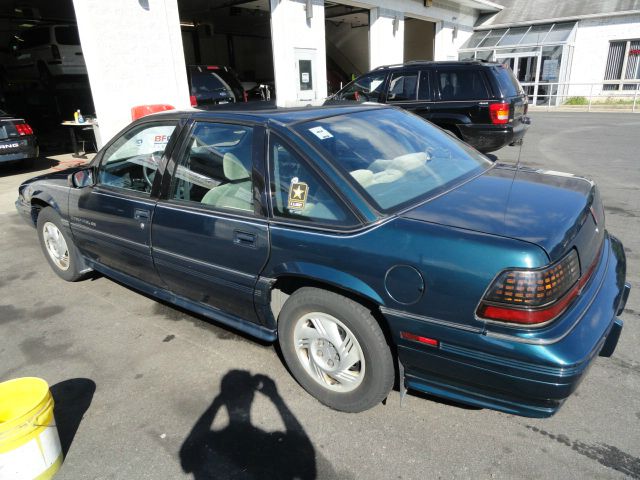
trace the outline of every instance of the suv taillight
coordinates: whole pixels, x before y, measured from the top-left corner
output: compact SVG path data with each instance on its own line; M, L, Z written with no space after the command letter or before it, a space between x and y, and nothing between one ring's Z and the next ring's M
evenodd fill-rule
M495 103L489 105L490 116L493 124L504 124L508 123L510 110L509 104L505 102Z
M198 105L197 101L196 96L192 95L190 97L190 105L194 107Z
M20 136L28 135L32 135L33 133L33 129L26 123L21 123L23 124L18 124L14 125L16 130Z
M579 294L593 272L599 260L599 254L595 259L588 272L581 277L579 261L576 251L572 250L561 260L547 267L540 269L517 269L505 270L499 274L485 294L477 310L477 316L483 319L509 323L526 326L535 326L549 322L559 316Z
M60 52L58 46L56 45L51 45L51 51L53 59L58 60L62 59L61 58Z
M243 99L244 103L247 103L248 101L248 94L247 92L243 90Z

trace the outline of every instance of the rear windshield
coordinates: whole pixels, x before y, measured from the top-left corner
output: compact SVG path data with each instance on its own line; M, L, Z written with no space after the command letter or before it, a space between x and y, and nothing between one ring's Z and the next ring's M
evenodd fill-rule
M391 109L374 109L316 120L302 124L295 128L311 143L317 147L362 188L381 212L390 212L437 194L489 168L493 164L487 158L419 117L401 110Z
M498 66L493 69L496 75L503 97L510 97L517 96L521 94L521 88L518 82L512 72L511 69L504 66Z
M198 73L200 72L193 72L191 78L191 94L204 93L208 93L218 91L222 89L227 89L229 88L216 73L208 72Z
M61 27L55 27L55 35L57 43L61 45L72 45L76 46L80 45L79 33L76 27L72 26L65 26Z

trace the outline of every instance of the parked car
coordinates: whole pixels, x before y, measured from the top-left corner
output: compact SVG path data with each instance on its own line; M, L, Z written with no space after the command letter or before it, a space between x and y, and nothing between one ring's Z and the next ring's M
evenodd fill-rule
M37 231L44 254L54 271L65 280L76 281L93 269L149 295L188 309L263 340L279 342L286 363L296 380L321 402L339 411L360 412L380 403L390 392L398 371L399 385L461 402L531 417L550 417L576 388L595 356L611 356L623 326L620 319L630 288L625 282L626 257L621 243L605 230L603 205L596 185L581 177L496 163L427 122L400 109L384 106L341 106L248 112L171 112L145 117L126 128L101 150L89 165L38 177L21 184L16 205L19 212Z
M214 65L191 65L187 67L187 74L190 91L190 98L192 107L205 108L209 106L241 102L247 102L247 95L236 73L230 67Z
M380 67L354 80L327 100L326 105L347 101L388 103L404 108L447 130L482 152L491 152L510 144L516 144L522 140L530 122L526 115L528 108L527 97L510 69L501 64L476 61L452 62L410 62L400 65Z
M13 55L14 59L6 67L8 77L12 80L39 80L48 85L63 76L88 75L81 47L77 26L64 24L56 25L33 27L22 31L15 35L15 40L12 44Z
M11 163L38 157L39 153L39 149L37 140L32 128L24 119L15 117L10 114L0 110L0 164L12 162Z

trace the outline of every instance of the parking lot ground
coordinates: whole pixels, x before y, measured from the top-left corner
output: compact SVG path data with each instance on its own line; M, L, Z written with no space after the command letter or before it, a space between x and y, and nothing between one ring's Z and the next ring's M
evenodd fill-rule
M640 478L640 114L535 113L521 153L521 164L537 168L572 172L593 178L600 186L607 211L607 228L624 242L628 263L628 278L633 288L624 316L625 328L613 358L598 358L577 391L552 419L536 420L442 402L412 393L400 408L398 392L393 392L386 404L357 415L334 412L315 401L294 382L272 346L262 344L201 318L151 299L100 275L78 283L65 283L53 273L43 257L34 231L17 216L13 205L18 184L42 169L61 166L57 161L45 159L28 168L0 167L0 381L23 376L39 376L50 382L56 401L56 418L66 454L58 479L99 478L298 478L302 479L553 478ZM519 148L509 147L495 153L500 161L516 162Z

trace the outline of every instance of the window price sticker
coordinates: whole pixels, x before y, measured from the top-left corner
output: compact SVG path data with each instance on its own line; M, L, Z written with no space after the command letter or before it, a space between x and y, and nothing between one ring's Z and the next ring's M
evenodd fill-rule
M309 131L315 135L320 139L322 140L330 138L333 138L333 135L328 131L322 127L321 126L317 126L317 127L310 128Z

